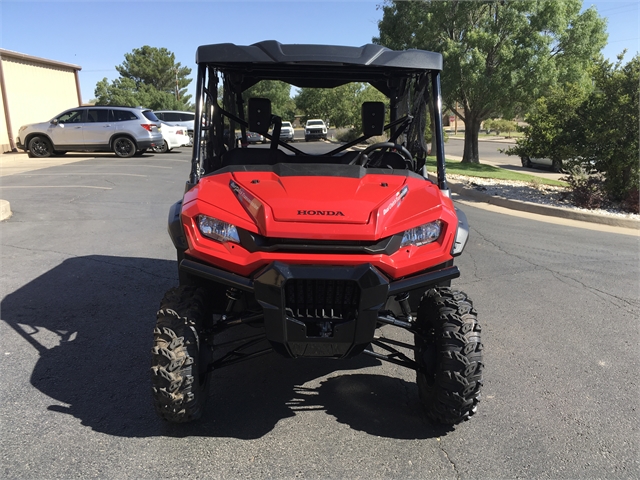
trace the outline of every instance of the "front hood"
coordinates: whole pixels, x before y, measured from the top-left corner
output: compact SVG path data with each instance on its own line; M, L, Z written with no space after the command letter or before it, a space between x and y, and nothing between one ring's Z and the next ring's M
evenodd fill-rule
M438 188L431 182L416 175L408 175L404 172L395 174L355 167L349 170L352 175L307 175L277 174L273 171L246 171L222 173L203 178L185 197L185 205L192 201L204 204L197 209L204 213L252 231L266 236L296 238L350 238L377 239L394 234L441 217L442 209L453 210L450 200L444 204Z
M377 176L367 175L361 178L331 177L280 177L274 174L257 176L243 172L234 174L234 181L245 191L257 198L271 210L274 221L283 222L332 223L365 224L370 222L372 213L386 200L402 188L406 181L405 176L390 176L382 181Z

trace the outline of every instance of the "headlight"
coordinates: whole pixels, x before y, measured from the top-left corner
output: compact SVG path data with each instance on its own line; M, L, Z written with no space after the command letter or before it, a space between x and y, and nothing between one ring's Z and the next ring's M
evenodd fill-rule
M198 215L198 226L201 233L203 235L214 240L222 242L231 242L240 243L239 237L235 226L217 219L203 215Z
M439 220L405 231L400 247L413 246L420 246L431 243L437 240L440 235L442 222Z

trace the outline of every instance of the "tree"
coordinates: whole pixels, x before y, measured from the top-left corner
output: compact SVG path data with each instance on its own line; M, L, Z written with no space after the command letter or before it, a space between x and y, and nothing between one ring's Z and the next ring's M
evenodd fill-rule
M267 98L271 101L272 111L273 114L281 117L283 121L293 121L296 112L295 101L290 97L291 86L285 82L274 80L263 80L243 92L243 99L246 106L249 98L255 97L260 98Z
M388 104L388 99L380 92L370 85L362 83L350 83L329 89L309 88L302 88L295 98L297 109L305 114L303 120L310 118L320 118L329 121L332 126L339 127L351 126L361 131L361 104L366 101L382 101Z
M606 43L605 22L592 7L580 13L582 0L516 0L484 1L386 0L383 10L383 17L379 24L379 37L374 38L373 42L395 49L419 48L443 53L442 89L445 105L465 122L465 141L463 162L479 163L478 134L482 120L497 117L513 118L516 113L524 112L540 94L559 82L585 83L584 73L593 58Z
M640 117L638 109L640 102L639 86L640 70L640 56L636 55L628 64L622 66L623 51L615 65L601 57L589 71L593 81L593 87L588 92L574 84L568 84L560 88L552 89L548 95L539 99L531 113L525 119L528 125L523 129L525 136L517 142L516 146L509 149L505 153L550 158L568 165L577 164L589 170L594 170L604 176L604 194L613 201L632 201L632 196L636 197L636 206L639 184L639 167L638 163L640 130Z
M191 69L175 62L175 55L165 48L159 48L144 46L125 55L125 61L120 65L115 67L121 77L109 83L106 77L96 85L95 94L98 105L144 106L156 110L164 109L175 110L191 110L190 102L191 95L186 94L187 87L192 81L186 77L191 73Z
M578 158L580 154L576 146L582 143L577 137L581 134L575 128L578 107L585 101L589 94L589 90L584 89L581 85L574 83L568 83L551 87L546 95L537 99L528 113L525 117L526 124L522 129L524 136L516 141L516 146L507 149L505 153L522 157L547 158L551 159L554 164L561 164L566 160Z

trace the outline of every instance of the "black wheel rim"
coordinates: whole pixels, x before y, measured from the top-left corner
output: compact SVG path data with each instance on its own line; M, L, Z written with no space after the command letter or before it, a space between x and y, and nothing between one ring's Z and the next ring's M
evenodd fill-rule
M124 139L120 139L116 141L114 149L116 153L120 156L127 156L131 154L133 147L132 143L128 140Z
M44 141L40 140L36 140L31 143L31 150L34 155L39 156L46 156L48 153L48 149L47 145Z

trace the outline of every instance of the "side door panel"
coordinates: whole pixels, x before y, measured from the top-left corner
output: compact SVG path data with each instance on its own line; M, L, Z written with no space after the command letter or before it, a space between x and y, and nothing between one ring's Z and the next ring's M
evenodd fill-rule
M62 150L64 147L68 148L73 147L77 148L84 145L83 133L85 109L67 111L56 118L57 124L51 122L47 132L53 143L54 148Z
M110 139L115 129L113 119L110 115L110 109L90 109L87 110L87 120L84 129L84 141L87 148L94 148L98 147L102 149L108 149Z

